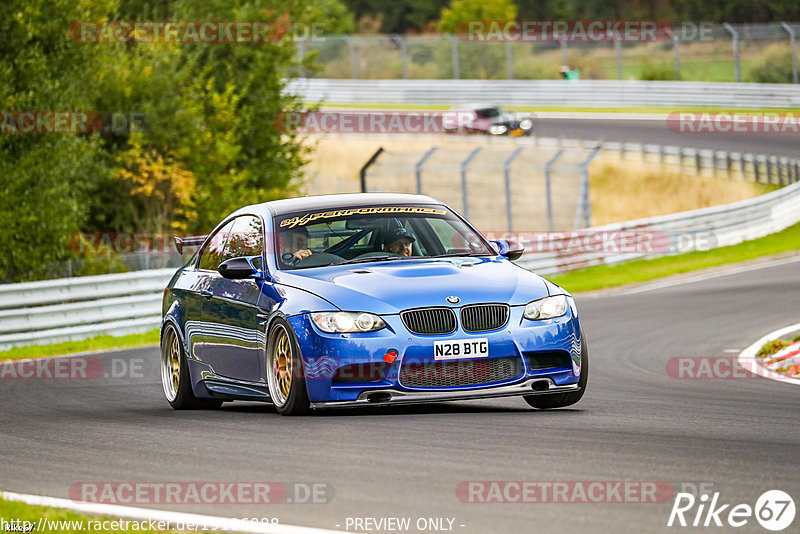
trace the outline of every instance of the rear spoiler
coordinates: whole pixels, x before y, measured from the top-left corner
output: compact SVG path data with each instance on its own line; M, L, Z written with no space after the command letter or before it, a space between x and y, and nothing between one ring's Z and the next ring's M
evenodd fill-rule
M174 237L175 246L179 254L183 254L183 246L198 246L202 244L206 239L208 235L200 235L198 236Z

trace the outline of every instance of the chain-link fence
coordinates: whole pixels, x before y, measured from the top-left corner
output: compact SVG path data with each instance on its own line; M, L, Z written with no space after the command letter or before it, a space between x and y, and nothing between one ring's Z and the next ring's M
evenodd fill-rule
M425 194L443 201L461 213L479 228L511 230L518 228L547 230L581 228L590 226L590 214L588 179L588 167L600 149L576 147L570 148L527 146L487 146L465 148L434 146L425 150L382 150L378 157L364 171L364 190L371 192L395 192Z
M578 72L581 79L730 81L761 82L798 82L797 37L800 33L800 23L722 25L707 23L678 23L659 34L659 38L648 42L609 38L592 41L551 40L538 42L502 41L471 41L463 36L443 35L389 35L312 37L298 41L298 55L316 54L318 71L295 73L302 77L369 79L558 79L564 65Z
M540 230L555 231L585 228L593 225L589 186L589 166L601 152L609 156L616 154L620 161L634 161L663 171L708 178L723 177L733 181L744 181L781 186L800 182L800 159L792 157L659 145L555 139L533 137L530 142L482 143L459 147L433 144L426 148L410 150L379 149L365 164L361 172L361 192L392 192L426 194L443 201L461 213L480 229L488 231ZM326 190L325 192L354 192L352 181L349 189Z

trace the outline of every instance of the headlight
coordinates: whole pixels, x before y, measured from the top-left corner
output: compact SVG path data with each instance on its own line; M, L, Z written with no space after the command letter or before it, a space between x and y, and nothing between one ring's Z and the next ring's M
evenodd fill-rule
M489 133L493 135L501 135L507 132L508 128L504 125L492 125L489 130Z
M386 324L381 318L376 315L368 313L348 312L321 312L312 314L312 320L321 331L328 333L349 333L370 332L379 330L385 328Z
M533 127L533 121L530 119L522 119L519 123L520 128L527 130Z
M525 308L524 315L525 319L534 320L549 319L559 317L565 315L568 308L568 301L566 295L554 295L556 296L547 297L528 303Z

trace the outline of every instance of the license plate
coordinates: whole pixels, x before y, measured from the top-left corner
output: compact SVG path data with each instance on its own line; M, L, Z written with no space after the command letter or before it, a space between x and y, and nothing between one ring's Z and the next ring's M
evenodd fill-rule
M512 137L520 136L523 134L523 130L521 129L512 129L510 133Z
M475 339L443 341L434 341L434 360L443 360L486 357L489 355L488 344L488 338L473 338Z

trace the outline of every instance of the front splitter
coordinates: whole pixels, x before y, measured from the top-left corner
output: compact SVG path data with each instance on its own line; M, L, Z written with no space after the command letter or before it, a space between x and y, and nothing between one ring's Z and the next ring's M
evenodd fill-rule
M381 389L362 392L356 400L348 401L314 402L310 404L312 409L320 409L407 404L480 399L526 395L545 395L549 394L580 391L580 387L576 384L558 386L549 378L534 378L515 384L480 389L449 391L403 391L392 389Z

